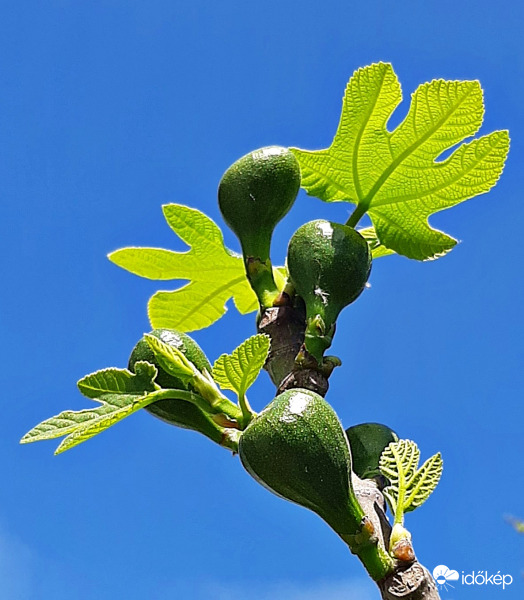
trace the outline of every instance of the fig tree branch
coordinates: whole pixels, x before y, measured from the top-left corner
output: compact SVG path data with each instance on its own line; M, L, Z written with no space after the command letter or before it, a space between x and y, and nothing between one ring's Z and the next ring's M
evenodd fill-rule
M288 297L281 306L272 307L263 311L258 322L258 331L271 337L271 349L265 367L279 394L287 389L302 387L325 396L328 390L329 373L323 372L313 366L298 365L295 358L303 346L305 327L305 312L303 304ZM441 600L433 577L428 570L411 554L408 561L394 560L392 572L376 582L383 600ZM385 499L374 480L362 479L353 474L353 487L358 500L365 514L372 524L374 533L377 538L377 544L382 550L387 551L391 532L391 526L386 515L386 506ZM366 554L357 553L368 573L370 565L365 564Z

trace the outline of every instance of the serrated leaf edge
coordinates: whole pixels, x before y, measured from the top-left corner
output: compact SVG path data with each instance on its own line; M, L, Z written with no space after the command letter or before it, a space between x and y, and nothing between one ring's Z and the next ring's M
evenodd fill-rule
M270 338L265 334L256 334L243 342L229 354L225 353L218 357L213 366L212 371L212 377L220 387L234 391L242 397L256 380L266 361L270 346ZM251 369L251 364L253 356L266 345L266 352L263 361L260 357L257 362L261 362L260 366L256 365L256 369ZM218 368L223 368L227 382L222 379L221 375L217 374ZM247 365L247 368L242 368L243 364ZM239 379L238 386L235 379ZM250 352L251 356L246 355ZM247 384L250 379L251 383Z

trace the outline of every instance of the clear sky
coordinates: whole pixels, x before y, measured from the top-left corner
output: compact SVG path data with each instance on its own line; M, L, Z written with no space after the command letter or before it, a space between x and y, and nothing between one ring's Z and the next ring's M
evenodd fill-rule
M524 517L522 458L523 323L522 230L524 51L522 45L523 8L516 0L441 0L278 2L127 0L20 0L0 5L0 160L2 285L0 321L4 431L0 439L0 598L7 600L169 600L225 600L248 597L257 600L374 600L379 596L359 563L316 515L271 495L244 472L237 459L197 434L172 428L144 412L133 416L98 437L56 458L53 442L19 446L18 439L36 423L60 411L90 407L74 385L81 376L107 366L125 367L130 350L147 328L146 303L158 284L129 275L106 260L107 252L134 244L183 249L163 220L160 205L175 201L203 210L223 226L216 202L216 187L224 169L247 151L270 144L317 149L330 144L338 121L343 90L354 69L380 60L392 62L406 98L395 118L399 121L417 84L434 79L479 79L485 91L486 115L482 133L509 128L513 144L503 177L493 191L434 217L431 222L463 241L447 257L426 264L394 256L375 261L369 290L341 317L333 349L345 364L334 373L328 397L345 425L380 420L418 443L424 459L441 450L445 465L442 482L426 506L406 517L419 559L431 569L441 563L461 572L510 573L516 581L506 590L460 586L442 594L448 598L523 598L524 540L504 520L505 513ZM195 336L212 361L254 332L253 316L240 317L232 306L224 319ZM345 220L348 207L327 205L302 195L275 233L273 259L283 263L288 238L301 223L317 217ZM272 399L272 387L264 374L249 396L257 411ZM239 249L234 236L225 232L228 246Z

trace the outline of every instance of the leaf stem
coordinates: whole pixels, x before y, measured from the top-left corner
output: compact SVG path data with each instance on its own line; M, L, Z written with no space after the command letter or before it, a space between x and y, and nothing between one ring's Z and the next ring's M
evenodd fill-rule
M401 459L395 449L392 450L397 461L398 469L398 495L396 499L396 504L394 516L394 525L396 524L403 525L404 521L404 508L405 504L406 484L405 475L402 464Z
M224 396L219 394L215 401L212 403L207 399L201 395L190 391L174 389L162 389L155 392L149 396L153 399L147 405L160 400L169 399L178 399L187 401L194 404L206 413L213 414L224 414L236 420L242 417L242 413L237 406Z
M238 399L239 405L242 411L242 430L248 425L255 415L255 414L251 407L245 394L243 393L238 395Z
M203 397L190 391L174 389L160 389L148 395L149 401L143 406L147 406L161 400L171 399L174 400L184 400L189 402L208 412L216 413L221 411L215 411Z
M368 206L362 203L358 203L353 212L348 219L344 225L355 228L358 223L363 216L367 212Z

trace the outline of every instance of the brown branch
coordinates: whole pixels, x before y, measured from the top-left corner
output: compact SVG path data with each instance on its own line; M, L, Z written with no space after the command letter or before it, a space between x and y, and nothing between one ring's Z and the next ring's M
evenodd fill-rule
M305 328L305 310L301 301L293 301L287 297L281 305L267 309L261 314L258 324L258 332L267 334L271 339L271 349L265 367L277 389L277 394L287 389L300 387L314 391L323 396L327 394L329 373L310 366L298 365L295 358L303 347ZM441 600L433 578L427 569L417 561L413 554L409 551L411 558L404 562L396 560L393 572L381 580L376 582L380 591L382 600ZM353 475L353 488L361 506L372 523L380 545L388 550L391 527L387 517L385 500L375 481L367 479L363 480Z
M305 308L300 298L293 302L287 297L283 305L266 309L262 314L258 324L258 331L268 335L271 340L270 352L264 368L267 370L279 393L291 388L304 388L314 391L324 397L328 389L328 377L316 367L298 365L295 359L303 346L305 330Z

